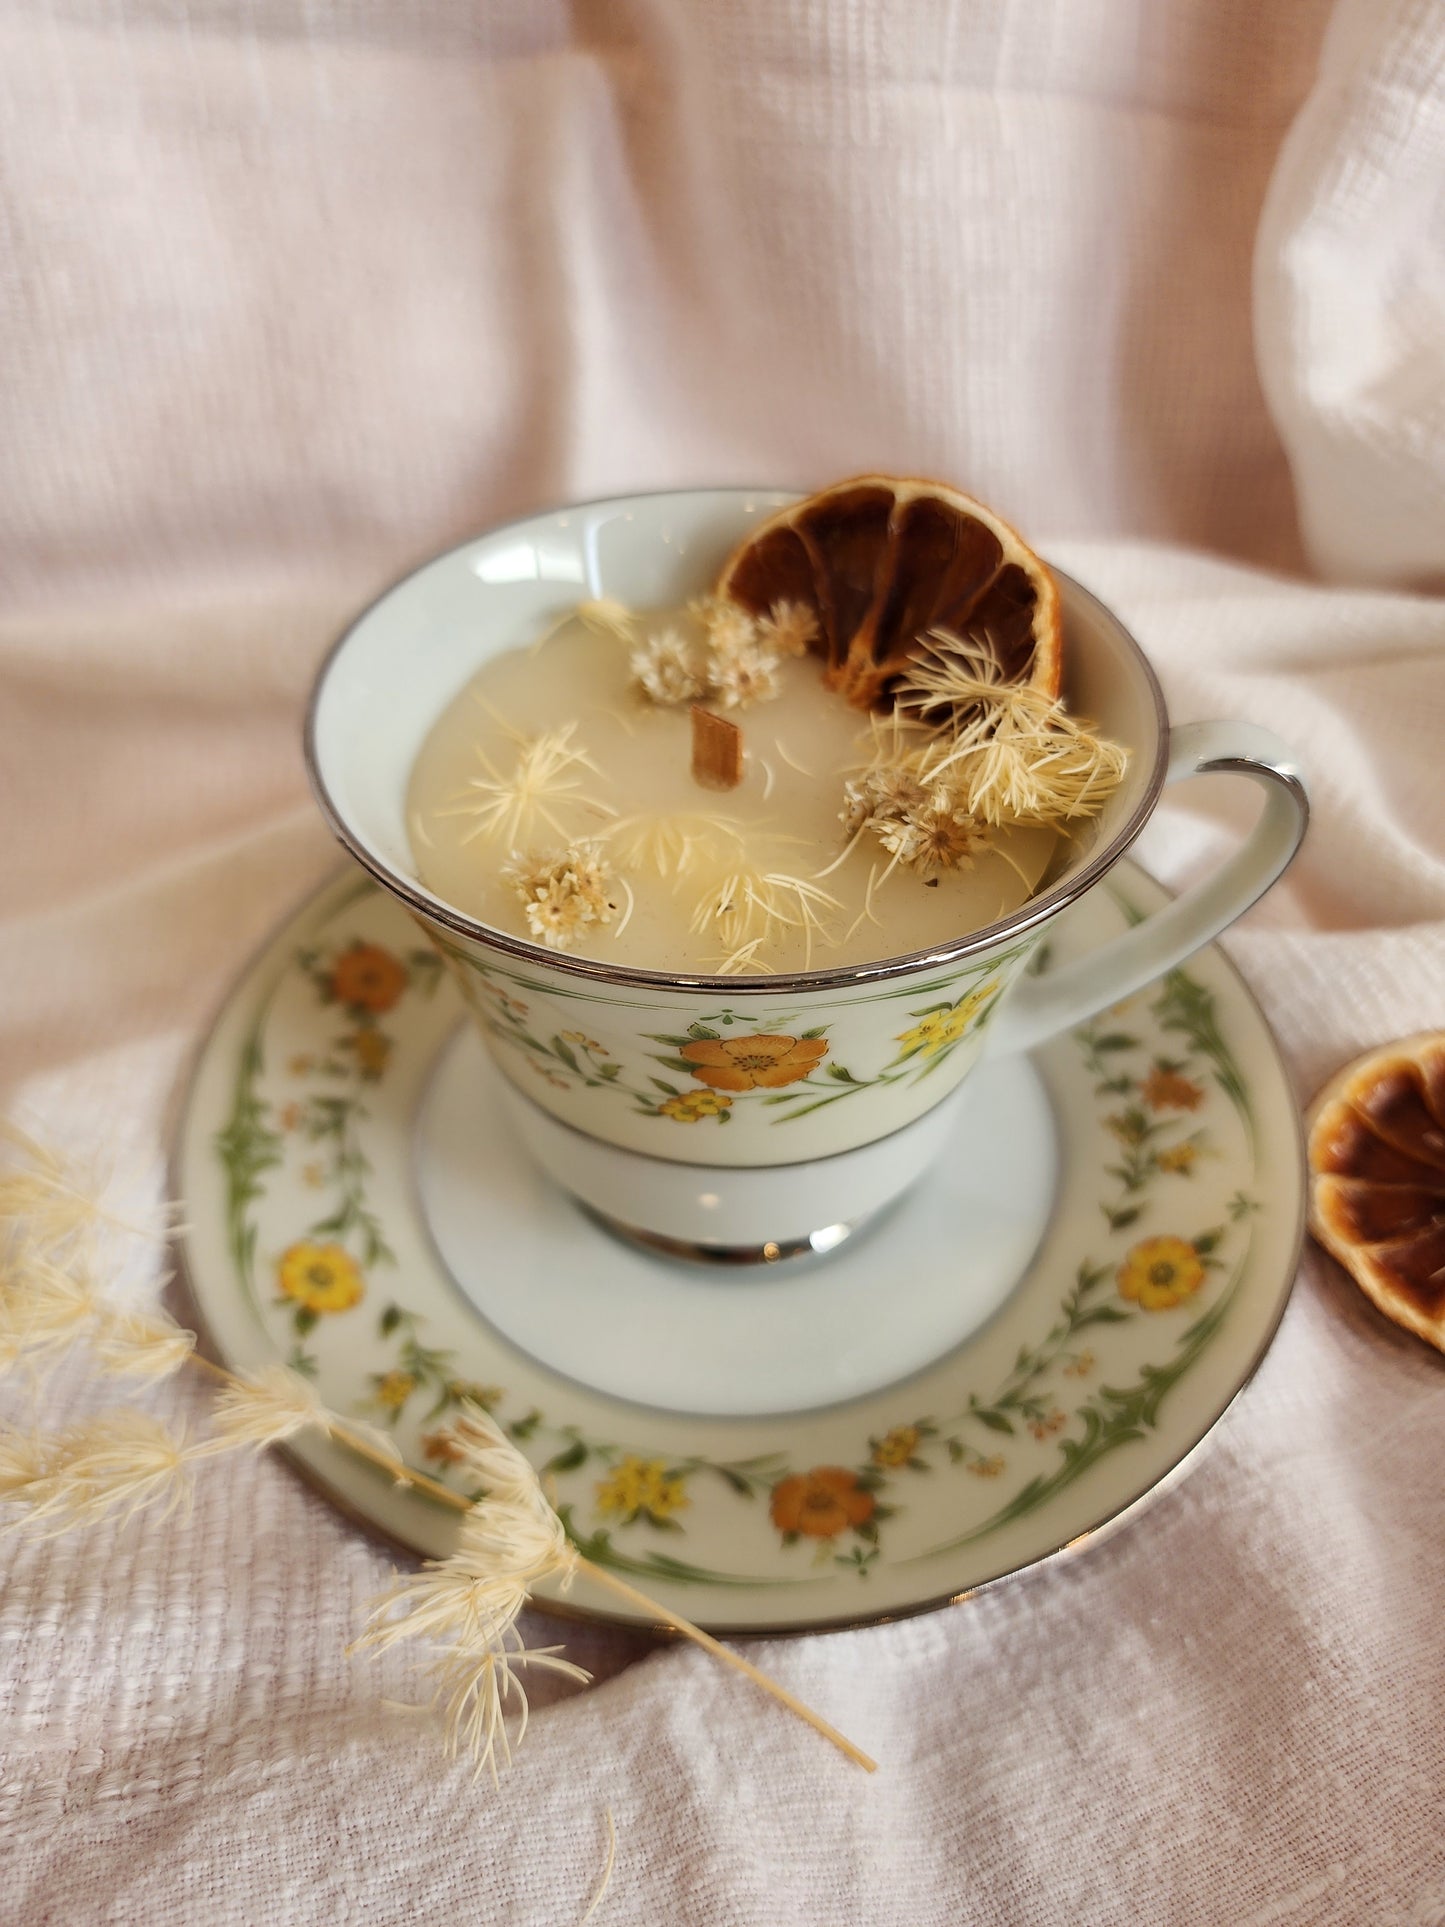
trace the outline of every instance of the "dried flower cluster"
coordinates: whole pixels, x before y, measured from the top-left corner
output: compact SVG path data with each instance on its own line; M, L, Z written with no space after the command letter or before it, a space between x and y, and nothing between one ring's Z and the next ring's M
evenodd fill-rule
M1005 683L988 645L937 631L927 636L896 693L897 708L889 726L875 726L874 759L862 774L845 782L841 820L851 848L865 832L872 832L892 859L931 879L942 870L970 866L1004 826L1054 828L1097 813L1122 780L1127 754L1066 711L1061 702L1026 684Z
M891 858L929 879L944 870L969 868L990 840L987 827L973 815L957 792L947 784L921 780L916 766L898 763L877 765L845 783L841 820L850 839L856 840L865 830L873 833Z
M600 843L584 841L566 846L559 854L543 855L515 853L501 873L519 895L530 934L555 950L569 947L593 927L612 924L620 908L615 897L619 892L631 896L625 882L620 885L607 864Z
M647 697L658 706L672 706L699 700L706 692L706 678L699 671L690 642L675 628L668 627L649 638L631 653L629 660L632 676Z
M652 636L632 651L629 664L635 682L652 703L668 706L707 698L728 710L775 698L781 692L780 669L784 659L804 654L818 634L816 617L805 605L784 600L774 604L760 620L730 601L710 596L697 599L688 606L688 614L698 629L696 641L672 626Z
M988 644L935 630L926 638L896 696L900 710L919 719L942 718L943 733L922 764L922 781L945 781L959 791L969 812L986 824L1054 828L1096 814L1122 781L1128 755L1121 747L1099 736L1085 720L1069 715L1062 702L1027 684L1006 683Z

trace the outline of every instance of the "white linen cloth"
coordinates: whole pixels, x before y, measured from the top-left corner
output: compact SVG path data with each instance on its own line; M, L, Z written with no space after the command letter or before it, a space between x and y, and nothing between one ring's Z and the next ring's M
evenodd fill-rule
M0 516L3 520L0 1098L61 1143L114 1160L135 1210L159 1203L167 1101L183 1059L247 949L332 861L299 770L298 710L316 659L341 620L412 558L525 505L642 484L815 480L874 464L943 472L996 503L1124 615L1161 667L1175 716L1238 715L1274 725L1309 753L1319 804L1312 838L1290 878L1229 942L1281 1035L1303 1097L1353 1051L1445 1020L1445 602L1410 589L1445 573L1439 256L1441 8L1343 0L1316 80L1324 4L737 0L492 6L15 0L0 19ZM1198 1471L1129 1530L1066 1565L921 1622L762 1647L756 1657L882 1760L871 1780L700 1654L536 1619L604 1683L545 1704L499 1793L441 1760L433 1729L381 1705L409 1694L399 1668L341 1656L390 1560L270 1459L216 1469L188 1520L0 1549L0 1916L17 1923L573 1922L585 1912L615 1815L618 1864L598 1921L705 1924L1445 1922L1441 1359L1384 1324L1313 1251L1274 1350ZM1212 862L1238 828L1239 798L1199 786L1172 802L1144 854L1174 883ZM1304 580L1290 465L1312 565L1356 588ZM184 1413L204 1394L177 1384L157 1402ZM76 1392L68 1371L51 1388L52 1424Z

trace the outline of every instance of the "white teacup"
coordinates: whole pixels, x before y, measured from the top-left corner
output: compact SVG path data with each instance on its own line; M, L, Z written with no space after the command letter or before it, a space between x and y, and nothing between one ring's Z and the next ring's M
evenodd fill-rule
M615 1229L656 1248L722 1263L767 1262L831 1249L924 1172L950 1133L953 1097L982 1053L1024 1050L1138 990L1218 934L1273 884L1297 850L1308 820L1307 794L1294 753L1265 729L1232 721L1169 727L1159 686L1136 642L1096 598L1061 574L1067 700L1131 750L1126 780L1047 887L1012 915L950 945L858 966L750 979L634 969L554 951L474 921L438 898L418 880L406 835L405 797L412 764L435 717L489 655L526 643L580 599L610 596L632 606L678 604L704 587L741 534L791 496L732 489L645 494L580 505L505 525L431 561L381 597L343 635L320 670L307 723L307 755L313 786L336 835L362 865L409 908L448 962L490 1045L521 1135L550 1176ZM1141 831L1166 783L1209 772L1237 772L1265 787L1265 809L1241 847L1218 871L1137 927L1043 980L1025 975L1029 957L1057 915L1098 883Z

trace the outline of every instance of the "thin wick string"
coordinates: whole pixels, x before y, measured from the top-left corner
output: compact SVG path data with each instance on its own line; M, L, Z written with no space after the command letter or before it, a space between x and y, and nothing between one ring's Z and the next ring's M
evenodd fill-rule
M585 1572L589 1578L688 1639L746 1677L835 1746L844 1755L869 1772L877 1771L877 1762L781 1684L689 1620L574 1550L571 1570ZM385 1471L395 1482L420 1490L459 1513L470 1513L474 1502L426 1475L392 1461L379 1449L338 1421L326 1425L329 1437ZM190 1360L220 1382L233 1386L245 1384L245 1380L194 1351Z

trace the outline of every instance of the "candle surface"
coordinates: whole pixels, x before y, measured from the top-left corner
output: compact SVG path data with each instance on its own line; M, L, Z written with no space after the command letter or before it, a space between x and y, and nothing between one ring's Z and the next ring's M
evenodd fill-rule
M616 964L665 972L763 974L854 965L952 943L1020 907L1041 883L1062 839L1051 829L1009 827L993 832L971 861L928 874L895 857L867 830L850 838L842 819L846 783L872 764L889 719L873 721L823 685L821 663L813 654L785 659L776 670L777 695L726 712L744 731L743 781L727 791L704 788L692 774L693 728L688 700L664 705L648 699L633 677L630 640L572 618L537 643L493 657L449 703L430 730L412 770L407 819L417 873L430 890L463 913L517 937L546 941L528 918L526 892L572 849L590 865L586 919L553 934L558 949ZM686 623L679 611L637 617L636 641Z

